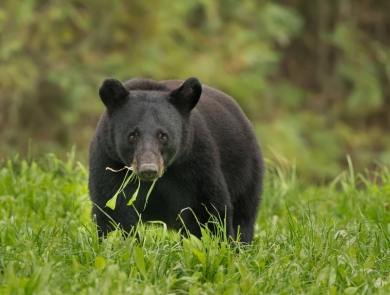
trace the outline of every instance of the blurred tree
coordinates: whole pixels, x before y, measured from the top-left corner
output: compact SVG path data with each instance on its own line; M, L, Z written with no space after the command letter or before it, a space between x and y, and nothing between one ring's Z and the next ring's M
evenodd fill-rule
M285 4L298 9L306 24L298 37L294 38L289 47L281 48L283 59L274 80L275 86L286 82L295 92L305 90L306 96L301 95L297 107L305 112L304 119L300 118L299 122L305 122L307 127L302 128L300 137L304 139L310 155L307 159L324 159L318 165L325 168L334 167L333 163L346 163L345 154L350 154L358 168L374 165L375 160L390 165L390 139L388 131L390 127L390 35L390 2L386 1L363 0L359 1L348 0L336 1L276 1L280 4ZM287 94L283 88L279 88L278 100L282 102L293 96ZM278 107L283 110L292 109L285 104ZM317 165L313 165L313 173L317 174ZM332 176L331 170L324 175ZM319 120L324 123L318 125ZM319 129L312 129L315 125Z
M236 1L198 0L180 1L152 0L148 1L36 0L13 1L3 0L0 4L0 137L2 144L0 151L5 156L16 152L26 154L30 137L35 155L55 151L60 154L76 143L82 159L86 160L89 142L103 107L97 95L97 90L105 76L113 76L123 81L135 77L148 77L156 80L196 76L205 84L221 89L234 97L255 124L267 155L272 156L269 147L291 159L296 158L299 170L308 180L333 177L345 160L345 154L350 153L358 167L370 166L374 159L389 164L390 137L387 131L390 126L390 83L389 4L385 1L364 0L360 1L344 0L335 2L299 0L288 1L248 0Z

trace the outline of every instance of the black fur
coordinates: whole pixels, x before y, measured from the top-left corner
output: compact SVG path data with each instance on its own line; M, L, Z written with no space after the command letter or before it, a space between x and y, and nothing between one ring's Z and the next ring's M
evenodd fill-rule
M136 210L140 214L143 221L160 220L166 223L168 227L175 229L183 228L182 220L190 232L196 236L201 237L200 227L197 220L203 225L207 224L210 217L209 213L226 219L227 234L235 240L239 226L241 242L251 243L261 195L264 166L260 147L251 124L234 100L226 94L201 84L196 78L191 78L186 81L173 80L158 82L142 79L133 79L122 85L114 79L106 80L100 89L100 95L107 108L100 120L90 148L90 171L89 188L93 206L92 214L96 216L96 220L102 236L112 229L111 218L128 232L139 220ZM115 211L105 207L106 202L115 194L124 179L125 171L115 173L106 170L106 166L117 170L126 166L133 166L135 172L143 179L137 199L132 207L126 205L138 184L129 184L125 190L126 199L122 194L118 197ZM144 211L145 199L153 177L161 176L154 186Z

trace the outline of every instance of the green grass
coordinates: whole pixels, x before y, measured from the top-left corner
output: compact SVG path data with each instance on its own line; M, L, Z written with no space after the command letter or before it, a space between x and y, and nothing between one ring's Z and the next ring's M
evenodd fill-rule
M81 165L73 163L72 158L64 164L53 155L45 164L16 160L8 161L0 169L0 294L225 294L390 294L390 172L384 166L374 173L356 174L351 170L342 174L330 185L308 187L299 185L295 172L283 165L268 164L265 191L258 221L253 245L245 247L241 246L238 252L229 248L226 242L212 238L205 232L202 241L195 238L182 239L177 232L169 231L161 224L139 225L140 240L130 236L124 240L120 232L114 232L99 244L96 230L89 217L90 207L87 186L87 169Z

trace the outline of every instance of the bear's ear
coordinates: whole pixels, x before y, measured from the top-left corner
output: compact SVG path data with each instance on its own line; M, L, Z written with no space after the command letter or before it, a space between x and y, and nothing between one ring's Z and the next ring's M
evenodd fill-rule
M183 114L188 114L195 107L198 102L202 92L202 86L197 78L189 78L183 83L181 87L171 91L169 99L169 102L173 105Z
M126 99L129 94L129 93L124 87L121 82L116 79L112 78L108 78L104 80L102 85L99 90L99 95L101 99L107 108L107 109L111 109L114 107L121 105Z

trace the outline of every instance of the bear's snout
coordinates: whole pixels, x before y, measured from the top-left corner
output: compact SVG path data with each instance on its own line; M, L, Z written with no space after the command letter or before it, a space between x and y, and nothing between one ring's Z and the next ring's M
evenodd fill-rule
M158 176L158 167L154 164L142 164L139 170L139 177L143 180L147 181L151 181L157 178Z
M164 162L162 157L160 153L156 152L154 153L150 151L143 153L138 150L137 151L134 156L133 161L131 165L135 174L143 181L153 181L158 178L162 176L164 171Z

